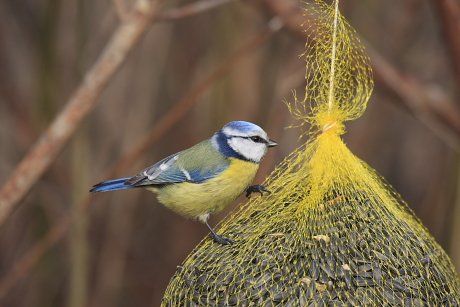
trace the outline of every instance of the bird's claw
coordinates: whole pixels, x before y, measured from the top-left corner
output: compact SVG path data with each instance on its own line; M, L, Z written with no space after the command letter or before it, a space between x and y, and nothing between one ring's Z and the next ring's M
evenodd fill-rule
M249 198L250 198L251 194L254 193L260 193L261 196L263 196L263 192L265 192L268 194L272 193L264 186L262 185L251 185L253 186L249 186L246 190L246 197Z
M210 234L212 238L215 242L220 244L223 245L229 245L234 243L234 241L228 238L226 238L222 236L215 234L212 233Z

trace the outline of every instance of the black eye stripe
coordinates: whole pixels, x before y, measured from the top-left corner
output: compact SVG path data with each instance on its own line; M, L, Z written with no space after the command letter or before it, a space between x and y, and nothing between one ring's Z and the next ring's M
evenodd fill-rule
M248 137L248 138L257 143L266 143L268 142L264 139L258 136L251 136L253 137Z
M249 139L253 141L254 142L259 143L263 143L268 144L268 141L259 136L231 136L231 138L237 137L238 138Z

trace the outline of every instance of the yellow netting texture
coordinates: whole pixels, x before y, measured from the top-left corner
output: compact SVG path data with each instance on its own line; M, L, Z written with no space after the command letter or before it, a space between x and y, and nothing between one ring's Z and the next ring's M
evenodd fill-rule
M311 123L310 140L285 159L268 178L265 184L273 193L267 196L254 198L222 223L218 232L236 241L233 245L222 246L207 238L198 246L178 269L166 290L163 301L164 306L389 306L458 306L460 299L460 280L449 258L399 196L376 172L349 151L340 136L344 131L344 121L357 118L364 112L373 87L372 76L369 61L354 31L338 12L337 1L330 5L316 1L306 5L306 79L307 83L305 97L290 104L291 111L301 124Z

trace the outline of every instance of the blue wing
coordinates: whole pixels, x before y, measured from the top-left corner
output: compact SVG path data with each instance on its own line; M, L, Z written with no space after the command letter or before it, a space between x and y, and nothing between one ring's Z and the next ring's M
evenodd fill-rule
M186 150L170 156L147 168L137 175L127 180L125 184L133 187L151 185L161 185L185 182L200 183L215 177L225 170L229 165L229 160L215 149L209 141L204 141Z

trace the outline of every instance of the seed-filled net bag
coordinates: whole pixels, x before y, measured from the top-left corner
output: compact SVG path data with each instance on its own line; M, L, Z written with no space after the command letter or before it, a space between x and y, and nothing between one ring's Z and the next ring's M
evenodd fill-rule
M344 123L362 116L373 88L372 74L368 58L354 31L339 13L337 1L330 5L315 1L306 5L306 23L307 42L304 57L306 61L306 92L303 99L297 99L289 105L291 112L300 122L301 126L309 125L309 141L286 158L269 177L265 184L272 193L267 196L254 198L222 223L218 232L236 241L231 245L222 246L207 238L191 253L173 277L164 295L163 306L343 306L395 305L416 306L458 306L460 298L460 280L449 258L399 196L374 170L350 152L340 136L345 132Z

